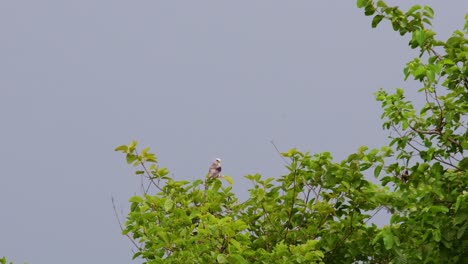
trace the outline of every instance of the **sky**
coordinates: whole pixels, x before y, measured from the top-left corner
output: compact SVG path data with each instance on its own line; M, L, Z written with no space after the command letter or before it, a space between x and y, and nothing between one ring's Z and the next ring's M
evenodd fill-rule
M161 166L168 168L176 179L202 179L213 159L219 157L223 162L223 173L234 178L234 191L241 197L246 197L249 184L242 176L259 172L266 177L277 177L286 172L281 158L270 143L272 139L282 152L294 147L313 153L330 151L338 161L362 146L378 147L388 143L388 133L381 130L380 109L372 94L379 88L404 87L410 96L419 88L415 82L404 83L402 69L417 53L407 47L408 37L401 37L385 22L377 29L370 28L371 19L355 6L355 1L281 1L271 0L245 1L157 1L91 0L69 1L49 0L3 1L0 5L0 165L0 254L17 263L45 264L58 263L131 263L132 245L121 233L112 208L111 197L115 199L118 208L125 213L128 208L128 198L138 192L139 181L120 153L113 152L115 147L136 140L156 153ZM441 1L401 1L387 1L405 8L417 3L431 5L435 11L434 28L441 39L446 39L453 30L462 28L464 14L468 12L465 0Z

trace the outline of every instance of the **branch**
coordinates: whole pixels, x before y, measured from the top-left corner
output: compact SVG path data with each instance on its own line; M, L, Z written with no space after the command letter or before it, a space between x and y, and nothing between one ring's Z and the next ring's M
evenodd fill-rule
M143 193L143 194L147 194L151 183L158 189L163 192L164 192L162 188L160 188L158 184L153 180L153 176L148 170L146 167L145 163L142 161L140 161L140 164L144 170L147 175L147 176L150 181L150 185L145 189L143 183L143 177L142 179L141 186ZM134 150L136 155L139 156L139 154L137 150L136 149Z
M380 212L380 210L384 208L382 205L380 206L379 206L372 216L365 221L364 223L367 224L367 222L371 220L376 214Z
M428 50L434 54L436 56L437 56L438 59L441 60L444 58L434 50L433 47L429 47Z
M296 198L296 179L297 173L296 175L297 169L294 169L293 176L294 176L293 181L293 193L291 201L291 207L290 207L288 219L283 230L284 232L287 228L288 229L289 224L290 225L293 212ZM285 241L288 233L288 232L286 232L284 237Z
M161 191L164 192L162 188L160 188L158 184L155 182L154 181L151 174L150 174L145 165L143 162L140 162L141 165L145 171L145 172L148 176L148 178L155 187Z
M114 199L111 195L111 200L113 207L114 213L117 220L122 233L123 233L124 229L121 222L117 212L116 206L114 200ZM133 238L127 233L124 235L128 237L128 238L133 244L137 249L141 251L141 247L137 245L137 244Z
M431 135L437 135L442 137L443 136L442 129L441 127L440 130L433 129L431 130L420 130L414 127L409 124L409 127L415 132L420 134ZM449 137L447 137L447 140L453 144L457 145L457 146L461 147L461 144L460 144L453 139Z
M458 167L435 156L434 155L434 159L444 164L454 168L454 169L461 170ZM418 152L423 152L412 144L410 140L406 143L412 148ZM397 133L400 137L404 137L403 136L397 128L392 124L392 127ZM433 132L436 130L429 130L431 131L425 131L427 133L424 134L438 134ZM423 131L418 132L417 128L416 130L411 126L409 127L415 132L419 133L424 131ZM438 135L440 135L439 133Z
M275 144L273 140L270 141L270 142L273 146L284 162L285 164L290 165L290 163L288 163L288 162L285 158L281 153Z

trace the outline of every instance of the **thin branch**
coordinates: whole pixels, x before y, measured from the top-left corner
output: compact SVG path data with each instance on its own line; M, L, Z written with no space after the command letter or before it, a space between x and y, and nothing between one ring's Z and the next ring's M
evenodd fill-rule
M123 233L124 229L119 217L117 211L114 199L111 195L111 200L113 207L114 213L117 220L122 233ZM137 245L137 244L133 238L127 233L124 235L127 236L129 239L137 249L141 251L141 247Z
M439 60L441 60L444 58L436 52L431 46L428 50L434 54L434 55L438 57Z
M434 159L444 164L452 167L458 170L461 170L458 167L442 159L435 156L434 155ZM408 141L407 144L412 148L418 152L422 152L423 151L419 149L412 144L411 141ZM392 124L392 128L397 132L400 137L404 137L403 136L397 128ZM419 131L414 131L417 132ZM436 134L435 132L434 134Z
M290 165L290 163L288 163L288 162L285 158L281 153L277 147L273 140L270 141L270 142L273 146L284 162L285 164Z
M449 162L445 161L442 159L435 156L434 159L446 165L450 166L458 171L460 170L460 168L456 166Z
M400 137L404 137L404 135L402 135L400 131L396 128L394 124L392 124L392 127L394 130L399 136ZM408 145L414 149L415 151L420 152L421 152L421 150L417 148L412 144L409 142L408 141Z
M141 165L145 171L148 176L148 178L151 182L152 183L153 183L156 188L163 192L164 192L162 188L160 188L158 184L155 182L154 181L151 175L147 169L144 163L142 162L140 162Z
M367 219L364 223L367 224L367 222L371 220L376 214L380 212L380 210L384 208L383 206L379 206L378 208L371 217Z
M153 176L146 167L145 163L142 161L140 161L140 164L144 170L147 175L147 177L150 181L150 185L152 183L156 188L163 192L164 192L159 186L153 179ZM146 189L146 192L145 190L143 182L143 176L142 174L142 179L141 186L143 194L147 194L147 193L149 189L149 185ZM135 153L138 157L139 155L139 154L137 150L135 148Z
M320 201L320 197L322 189L322 187L320 184L319 189L316 193L314 189L314 192L316 196L316 200L317 202Z
M439 115L440 120L439 121L438 130L441 131L444 123L444 116L443 118L444 113L443 108L438 98L437 91L435 87L434 88L434 96L433 98L437 104L440 112Z
M442 130L420 130L410 125L408 126L415 132L420 134L431 135L437 135L442 137L443 135L444 134L440 131ZM449 137L447 137L447 140L453 144L457 145L457 146L461 147L461 144L460 144L453 139Z
M308 186L308 190L305 198L305 202L306 206L308 203L310 194L312 190L313 189Z

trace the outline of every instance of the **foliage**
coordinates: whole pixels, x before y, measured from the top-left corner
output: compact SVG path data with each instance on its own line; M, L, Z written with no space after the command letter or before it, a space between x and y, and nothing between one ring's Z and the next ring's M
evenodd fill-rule
M136 249L135 258L139 257L150 263L256 263L459 263L468 259L468 157L465 157L468 146L467 114L468 106L468 15L463 30L458 30L446 41L436 40L436 34L430 28L434 12L430 7L417 5L404 12L397 7L389 7L382 1L357 0L357 6L364 9L365 15L372 16L372 27L376 27L381 21L389 21L394 29L402 35L411 34L410 47L419 50L419 56L408 63L404 69L404 77L413 79L420 84L419 92L425 102L419 109L405 97L403 88L391 93L382 89L376 93L376 99L382 103L383 128L391 131L391 143L378 149L360 148L342 161L334 161L330 153L309 154L293 149L281 154L288 160L288 173L276 179L264 178L257 174L244 176L252 182L249 198L241 202L232 191L232 178L177 181L171 178L167 169L159 166L155 156L147 147L138 153L136 141L115 149L125 154L127 162L139 168L135 173L143 178L141 195L130 198L131 208L122 232L134 242ZM388 226L378 227L370 221L375 214L384 208L391 216ZM365 178L372 174L380 183L375 184Z
M388 176L381 179L383 184L392 183L397 187L393 195L400 197L399 202L390 206L394 210L389 228L394 238L398 238L398 245L392 248L396 255L404 255L408 262L458 263L468 258L468 233L466 232L468 216L467 198L468 168L468 157L465 157L468 146L467 114L468 110L468 38L468 13L463 31L457 29L447 41L436 40L436 33L429 28L434 12L430 7L414 6L404 13L395 7L388 7L384 2L358 1L358 6L364 8L366 15L374 16L372 24L374 28L383 19L390 21L394 30L403 35L411 33L410 47L420 51L420 55L408 63L404 69L405 80L410 77L419 82L421 86L418 92L424 95L424 105L418 110L413 103L405 99L403 88L391 94L383 90L377 92L377 100L382 102L384 123L382 127L396 131L390 144L396 151L396 162L387 166L386 173L397 177Z
M13 262L7 262L7 261L6 257L2 257L1 259L0 257L0 264L13 264Z

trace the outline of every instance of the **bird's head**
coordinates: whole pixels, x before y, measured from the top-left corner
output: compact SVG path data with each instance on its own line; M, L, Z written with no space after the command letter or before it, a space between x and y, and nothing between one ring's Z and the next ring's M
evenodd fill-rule
M221 159L220 158L216 158L215 161L215 162L220 163L221 163Z

